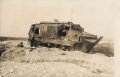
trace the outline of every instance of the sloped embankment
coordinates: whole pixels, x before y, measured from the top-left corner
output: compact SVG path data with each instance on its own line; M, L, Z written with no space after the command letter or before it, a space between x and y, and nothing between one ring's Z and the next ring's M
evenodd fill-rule
M114 76L114 72L113 67L114 69L114 63L113 61L114 57L110 57L106 56L103 54L99 53L93 54L89 54L78 51L74 51L68 52L70 51L64 51L54 48L49 48L43 47L37 48L32 51L31 52L29 47L27 47L27 42L24 43L25 47L26 48L19 48L14 46L18 43L12 41L10 45L9 43L9 48L3 54L2 52L0 67L0 76L7 77L112 77Z

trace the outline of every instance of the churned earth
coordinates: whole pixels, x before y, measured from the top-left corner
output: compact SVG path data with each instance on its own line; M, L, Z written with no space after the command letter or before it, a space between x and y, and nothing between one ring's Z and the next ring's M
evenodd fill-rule
M19 42L21 41L6 41L2 42L7 44L7 50L4 52L2 54L0 58L0 77L113 77L114 75L114 55L112 45L107 43L102 43L96 46L94 50L89 53L84 53L80 51L65 51L55 48L50 48L42 47L34 48L31 52L31 47L30 49L29 44L27 41L23 41L25 47L21 48L20 47L16 47Z

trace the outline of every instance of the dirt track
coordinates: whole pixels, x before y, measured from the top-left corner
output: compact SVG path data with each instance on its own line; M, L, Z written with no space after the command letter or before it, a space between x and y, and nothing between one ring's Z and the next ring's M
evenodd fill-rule
M114 57L110 57L103 55L105 54L97 53L93 54L89 53L84 53L80 51L74 51L68 52L70 51L64 51L54 48L49 48L43 47L37 48L32 51L31 52L28 44L26 41L24 42L25 48L21 48L15 47L19 42L20 41L6 41L6 44L7 42L9 48L3 53L1 57L0 68L0 76L3 77L113 77L114 75Z

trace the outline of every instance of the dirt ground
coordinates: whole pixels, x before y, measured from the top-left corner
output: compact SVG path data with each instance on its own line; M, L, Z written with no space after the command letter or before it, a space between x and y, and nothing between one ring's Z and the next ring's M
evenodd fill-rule
M20 47L16 47L19 42L21 41L5 41L2 43L6 43L8 47L6 51L2 53L1 57L0 58L0 77L113 77L114 75L114 59L113 48L107 48L107 43L103 43L105 44L103 45L100 44L95 47L94 52L97 52L95 53L84 53L80 51L65 51L55 48L50 48L42 47L36 48L31 51L31 47L30 49L29 44L27 41L23 41L25 47L21 48ZM109 50L110 52L111 55L108 54Z

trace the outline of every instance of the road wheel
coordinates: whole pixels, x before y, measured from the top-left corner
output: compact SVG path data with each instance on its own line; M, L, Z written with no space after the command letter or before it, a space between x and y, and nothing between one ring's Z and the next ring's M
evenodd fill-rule
M71 51L72 49L72 47L70 46L68 46L68 51Z
M82 48L82 52L87 52L87 44L83 44Z
M35 44L32 44L36 47L40 46L40 43L37 41L32 42Z

